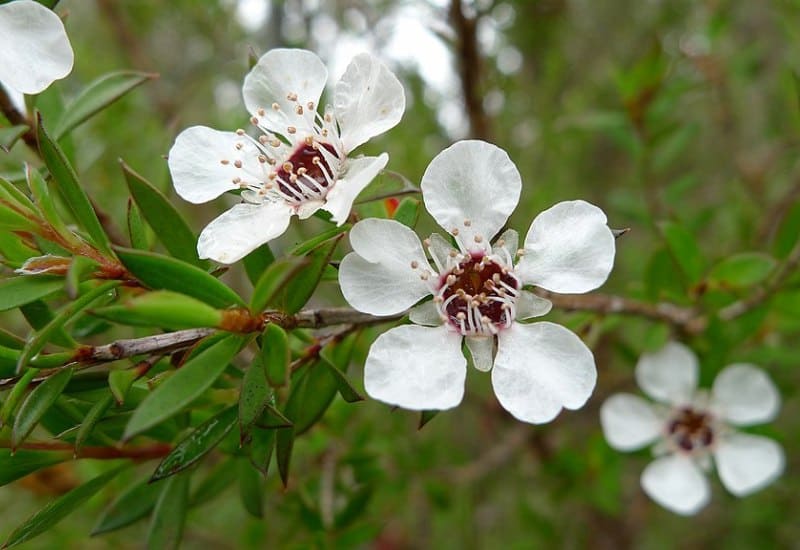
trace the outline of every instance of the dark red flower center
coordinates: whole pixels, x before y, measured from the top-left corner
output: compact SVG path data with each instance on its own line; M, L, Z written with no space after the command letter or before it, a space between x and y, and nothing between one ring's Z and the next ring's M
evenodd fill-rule
M312 145L303 142L292 154L275 172L279 191L291 201L298 202L309 200L319 199L323 197L336 174L319 150L320 146L336 157L336 149L329 143L316 143Z
M711 416L706 412L696 410L690 407L685 407L678 410L669 421L667 428L668 436L678 448L688 452L704 449L712 445L714 441L714 435Z
M442 275L437 300L440 310L449 323L465 335L486 334L495 334L499 329L508 327L514 318L514 307L520 286L519 281L507 268L486 256L474 253L449 272Z

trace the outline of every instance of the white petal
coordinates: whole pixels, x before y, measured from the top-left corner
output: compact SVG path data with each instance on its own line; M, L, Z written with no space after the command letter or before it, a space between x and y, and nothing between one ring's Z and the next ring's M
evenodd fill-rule
M443 320L439 311L439 310L432 300L429 300L413 307L409 312L409 320L414 324L426 326L439 326L443 324Z
M493 254L500 257L507 265L511 266L519 248L519 236L517 231L513 229L507 229L497 239L493 248Z
M351 212L353 203L359 194L378 174L386 165L389 159L388 154L384 153L377 157L362 157L349 160L346 172L336 181L332 189L328 192L323 209L332 214L332 220L339 225L345 223Z
M714 382L712 389L711 403L713 410L731 424L744 426L767 422L776 417L780 407L780 396L778 390L764 371L753 365L745 364L734 364L727 367L719 373Z
M611 396L602 404L600 411L600 420L605 438L611 447L623 451L636 450L654 441L659 435L664 425L663 420L659 418L651 404L636 395L620 393Z
M52 82L68 75L73 67L74 55L61 19L52 11L37 2L25 0L0 5L0 82L24 94L37 94L47 88Z
M450 265L450 252L455 250L451 243L438 233L432 233L428 239L430 244L428 248L435 265L440 272L448 270Z
M699 365L697 358L691 350L682 344L675 342L670 342L657 352L643 354L637 364L635 374L638 385L651 397L659 401L679 405L689 403L697 386Z
M178 135L168 155L168 163L176 192L184 199L193 203L202 203L213 199L228 191L241 188L238 183L233 183L233 179L240 178L242 183L256 185L261 184L257 176L262 170L258 162L259 151L253 143L233 132L224 132L201 126L195 126L186 129ZM242 168L236 168L237 161L241 163Z
M341 139L345 151L350 152L373 137L385 132L399 123L405 109L405 97L403 87L399 80L381 61L369 54L363 53L354 57L336 86L334 96L334 111L341 129Z
M437 328L404 325L392 329L380 335L372 345L365 363L364 382L366 391L372 398L408 409L417 410L441 410L455 407L462 401L466 372L466 360L461 351L461 337L444 326Z
M698 466L690 458L679 455L669 455L659 458L646 467L641 477L641 483L644 490L652 499L662 506L678 514L685 515L693 515L703 508L710 499L710 490L708 481Z
M489 241L503 226L518 203L522 183L519 172L505 151L492 144L476 140L458 141L441 152L433 159L423 175L421 187L426 208L445 231L458 230L458 240L468 249L487 249ZM466 219L470 225L463 225ZM481 240L476 244L476 236Z
M494 346L494 337L466 337L466 343L472 357L475 368L480 371L486 372L491 370L493 364Z
M543 423L552 420L562 408L577 409L585 403L593 391L596 381L596 370L592 353L576 335L562 326L547 322L541 322L528 325L515 324L498 334L498 349L492 374L492 383L498 399L503 407L520 420L533 423Z
M765 437L739 433L733 433L723 438L714 453L718 473L723 484L731 493L737 496L745 496L758 490L773 482L783 472L785 461L783 450L775 441Z
M321 208L324 206L324 202L320 200L307 200L295 207L295 211L299 219L304 220L310 217Z
M272 49L263 55L245 78L243 86L243 97L248 112L259 119L261 125L285 136L288 125L299 129L312 127L314 115L327 80L327 70L318 56L310 51L299 49ZM303 114L299 114L295 111L298 105L303 106ZM297 94L296 102L287 97L291 94ZM279 106L279 111L272 108L274 102ZM307 108L309 102L313 103L314 109ZM263 109L263 115L258 111Z
M437 277L430 269L418 237L411 229L393 220L369 218L357 223L350 232L350 241L354 251L342 260L339 270L339 281L343 295L350 305L360 311L376 315L390 315L404 311L431 292L428 282L421 278L421 272L426 269L432 272L431 278ZM412 262L416 262L417 269L412 268Z
M201 233L198 242L198 254L201 259L208 258L218 262L229 264L237 261L259 246L284 233L288 226L292 211L286 204L278 202L272 203L266 202L259 205L246 203L238 204L212 221Z
M612 268L615 254L615 240L611 231L606 224L607 220L602 210L584 201L563 201L539 214L532 222L524 243L524 254L516 268L516 272L526 284L532 284L558 293L584 293L599 287L605 282Z
M546 315L552 308L552 303L548 300L526 290L522 290L516 301L516 320L521 321Z

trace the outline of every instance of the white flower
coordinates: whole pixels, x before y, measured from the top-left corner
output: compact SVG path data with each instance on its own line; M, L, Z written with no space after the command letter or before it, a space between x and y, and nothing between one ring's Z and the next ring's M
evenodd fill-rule
M636 367L636 378L640 387L661 405L654 405L635 395L625 393L612 395L601 407L601 424L608 443L616 449L625 451L639 449L656 441L653 451L659 457L642 472L641 483L644 491L660 505L681 515L691 515L703 508L710 500L710 488L703 471L710 469L712 458L723 485L733 494L742 497L762 488L780 476L784 466L784 456L781 447L769 438L738 432L732 428L763 423L775 418L780 406L779 393L764 371L750 364L733 364L722 370L715 379L710 394L697 391L698 361L692 351L679 343L671 342L658 352L642 355Z
M53 82L68 75L72 70L74 58L73 52L61 20L53 11L32 0L18 0L0 5L0 83L24 94L36 94L41 92Z
M396 76L380 61L366 53L355 56L335 87L332 105L319 114L319 101L327 80L327 69L315 53L297 49L274 49L264 55L245 78L243 88L244 102L251 116L251 123L263 133L256 140L243 131L224 132L201 126L190 127L179 135L169 153L169 166L177 193L189 202L202 203L214 199L227 191L242 190L243 203L234 206L209 224L199 236L198 256L232 264L260 245L282 234L287 228L292 214L305 219L321 208L331 213L333 221L340 225L346 221L356 197L386 165L389 156L347 158L355 148L396 125L401 118L405 107L404 91Z
M532 223L522 250L518 250L518 234L508 229L491 247L490 240L503 226L519 200L522 178L504 150L483 141L460 141L439 154L428 167L420 184L425 206L438 223L454 237L457 249L438 233L425 240L433 265L429 262L420 240L412 230L393 220L367 219L355 224L349 236L354 251L342 260L339 279L344 297L356 309L379 316L400 313L428 296L433 296L410 311L412 325L398 326L381 335L372 345L365 366L365 389L372 398L413 410L446 409L458 406L463 396L467 362L461 350L464 339L476 369L491 372L493 388L502 406L520 420L539 424L553 419L563 407L575 410L584 404L595 387L596 371L592 353L574 333L549 321L527 324L517 322L548 313L552 304L522 287L533 285L557 292L580 293L599 287L606 279L613 265L615 242L602 210L583 201L562 202L541 213Z

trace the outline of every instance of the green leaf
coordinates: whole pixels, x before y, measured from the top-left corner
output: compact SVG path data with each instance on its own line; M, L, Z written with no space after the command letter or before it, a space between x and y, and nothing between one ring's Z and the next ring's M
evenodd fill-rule
M53 196L44 179L38 171L26 163L25 170L27 183L32 195L39 210L44 218L63 239L74 245L80 245L81 241L68 229L56 207Z
M121 161L121 165L130 193L148 224L152 227L157 237L172 256L199 267L206 267L208 263L199 259L196 248L197 240L185 219L161 192L147 180Z
M43 275L41 276L21 276L8 278L0 281L0 311L5 311L42 299L47 298L63 289L64 282L62 278Z
M767 254L756 252L746 252L733 255L724 259L713 267L708 276L709 282L715 283L724 287L743 288L757 284L765 280L775 268L777 264L776 260Z
M126 218L129 237L132 249L143 250L149 250L149 240L147 234L147 230L144 224L139 208L133 200L129 199L127 205L127 214Z
M284 386L288 382L289 368L291 356L288 337L285 331L279 326L269 322L265 327L262 335L261 346L261 360L267 380L271 386L276 387Z
M188 472L183 474L170 477L163 485L161 493L155 507L147 537L147 548L154 550L177 549L180 544L186 519L186 514L188 509L190 476Z
M12 453L11 449L0 449L0 487L8 484L41 469L63 462L72 458L71 454L67 452L45 452L21 450Z
M103 513L90 535L94 536L123 528L141 519L150 513L162 491L162 484L151 484L145 481L131 486L114 501Z
M240 297L229 287L205 271L195 266L174 258L140 250L117 248L118 256L127 269L146 286L155 290L169 290L194 297L214 307L222 308L234 305L245 305Z
M25 125L16 125L14 126L0 128L0 148L7 152L9 151L20 137L28 131L29 127Z
M80 425L74 442L75 454L77 456L84 442L91 436L94 429L114 402L114 395L109 391L105 396L97 400L91 407Z
M330 259L338 243L343 235L339 236L325 242L305 257L311 261L303 269L283 285L275 294L269 305L273 305L287 314L297 313L307 302L313 294Z
M73 129L113 103L138 86L151 79L157 78L156 74L133 71L117 71L102 76L89 83L81 92L65 109L54 132L54 137L57 141Z
M694 236L682 226L674 222L664 222L659 226L672 256L692 284L697 283L702 277L705 270L705 260Z
M343 224L343 225L333 227L306 241L297 245L292 249L290 250L290 254L296 256L304 256L323 243L348 231L353 226L350 224Z
M322 364L327 367L329 372L333 375L336 385L338 391L344 400L349 403L363 401L364 397L355 389L345 374L331 362L323 356L323 360Z
M305 258L290 257L274 261L262 274L255 285L250 305L250 310L254 313L259 313L265 309L268 305L273 304L279 292L296 276L309 264L309 260Z
M246 272L248 278L253 286L257 283L259 279L269 266L274 262L275 258L268 244L263 244L244 257L243 262Z
M181 329L201 327L219 327L222 321L223 316L222 312L194 298L171 291L161 290L149 292L132 298L122 304L109 306L93 310L92 314L119 324L139 326L155 326L173 329Z
M109 373L108 380L109 386L113 396L119 405L124 404L127 395L138 376L137 372L133 369L122 369L118 370L113 370Z
M72 214L77 224L86 231L93 244L102 252L109 256L113 256L109 239L100 223L88 197L79 182L75 172L58 144L44 128L41 116L37 114L37 133L40 151L58 191Z
M270 392L266 380L264 370L261 364L260 358L257 357L246 371L243 378L240 392L239 405L239 412L240 436L242 441L246 440L253 424L261 415L270 398Z
M121 466L100 475L51 502L14 531L6 542L3 548L9 548L27 541L43 533L51 528L97 493L121 472L126 466Z
M432 420L440 411L438 410L423 410L420 415L420 419L418 427L420 430Z
M293 427L293 423L276 408L272 399L265 407L263 412L259 419L256 421L256 425L261 428L266 430L270 430Z
M22 351L18 365L18 371L29 364L31 358L40 352L51 339L51 335L63 328L65 324L101 299L104 298L120 284L118 281L109 281L93 288L63 308L43 327L36 332L33 337L29 339Z
M10 420L19 403L26 391L28 387L37 374L37 369L28 369L25 370L17 380L6 397L0 409L0 426L7 424Z
M797 244L800 237L800 202L797 202L789 208L780 223L775 235L773 248L774 252L778 257L783 258L787 257Z
M415 227L419 217L420 205L420 201L414 198L406 197L401 201L396 210L393 217L395 220L411 228Z
M63 391L73 374L73 368L66 368L47 378L39 385L33 389L22 404L15 418L11 438L12 449L18 447L27 437L38 423L47 410L52 406Z
M271 459L275 445L275 439L276 429L255 429L252 433L247 449L249 453L251 465L255 468L265 477L267 476Z
M238 467L238 471L240 494L240 498L244 508L250 515L256 518L263 518L263 480L258 473L247 459L240 459L237 461Z
M205 392L224 371L229 363L238 353L244 341L242 337L231 335L223 338L190 359L176 372L154 389L134 412L125 430L124 439L128 439L156 425L177 413Z
M65 289L69 298L74 299L79 295L79 283L92 275L97 270L98 266L97 262L84 256L73 256L71 260L69 268L65 277Z
M27 217L4 202L0 202L0 230L12 232L15 231L26 231L35 233L39 233L41 229L36 221Z
M204 422L195 429L184 439L177 444L167 457L163 459L156 469L150 480L151 483L174 475L186 469L195 463L217 446L235 425L238 415L238 407L233 406L226 409Z

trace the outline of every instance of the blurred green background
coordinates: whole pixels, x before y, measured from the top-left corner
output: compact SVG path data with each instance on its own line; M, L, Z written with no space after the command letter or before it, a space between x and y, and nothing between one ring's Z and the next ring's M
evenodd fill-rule
M73 133L76 166L92 197L123 226L127 194L118 163L120 157L163 189L198 231L234 200L227 197L199 207L182 202L172 191L164 157L179 131L196 123L230 131L248 122L239 92L250 54L281 46L310 48L328 62L334 83L353 54L366 49L383 57L406 86L408 109L401 124L359 151L365 153L390 152L389 168L417 182L431 158L456 139L480 136L506 149L523 174L523 195L509 224L523 234L536 214L560 200L583 198L604 208L612 227L633 229L618 241L616 268L601 291L653 302L664 300L710 313L757 290L723 286L706 277L713 265L734 253L758 251L783 261L800 235L800 166L797 155L800 120L794 70L800 70L800 1L745 2L733 0L570 0L482 0L455 8L447 1L397 0L279 0L159 1L65 0L59 3L77 59L72 75L46 92L52 99L74 97L86 83L107 72L127 68L160 74ZM557 312L548 316L581 334L596 354L599 386L587 406L537 428L514 421L495 401L488 375L470 369L464 404L417 430L418 415L370 401L351 405L337 399L321 423L296 443L291 487L284 491L274 472L268 481L264 520L252 519L241 506L236 487L190 511L184 548L302 548L311 546L393 548L800 548L800 414L797 336L800 332L800 281L795 270L775 296L732 322L715 320L687 341L701 357L703 385L728 363L749 361L765 368L781 390L785 404L777 421L756 431L779 439L787 454L786 473L775 484L744 500L733 498L713 479L713 502L694 518L681 518L658 507L641 492L637 477L650 459L649 450L623 456L604 443L598 420L598 407L611 392L636 391L632 371L638 356L675 336L668 325L639 317ZM146 522L96 540L85 537L109 497L108 490L28 548L141 548ZM51 497L52 479L37 487L21 481L0 490L0 540ZM660 230L670 220L696 240L695 262L700 278L688 276ZM10 155L0 154L0 173L18 172L21 159L36 159L19 144ZM317 227L296 225L272 247L280 251L313 234ZM54 473L66 485L99 468L89 460ZM321 285L312 305L345 305L335 286ZM235 266L223 279L234 286L244 285L242 266ZM330 528L333 516L351 514L341 528ZM423 236L435 226L425 215L418 225ZM371 338L361 337L358 351L363 358ZM373 185L376 190L393 180L385 175ZM360 388L361 370L350 371ZM153 467L140 466L140 478Z

